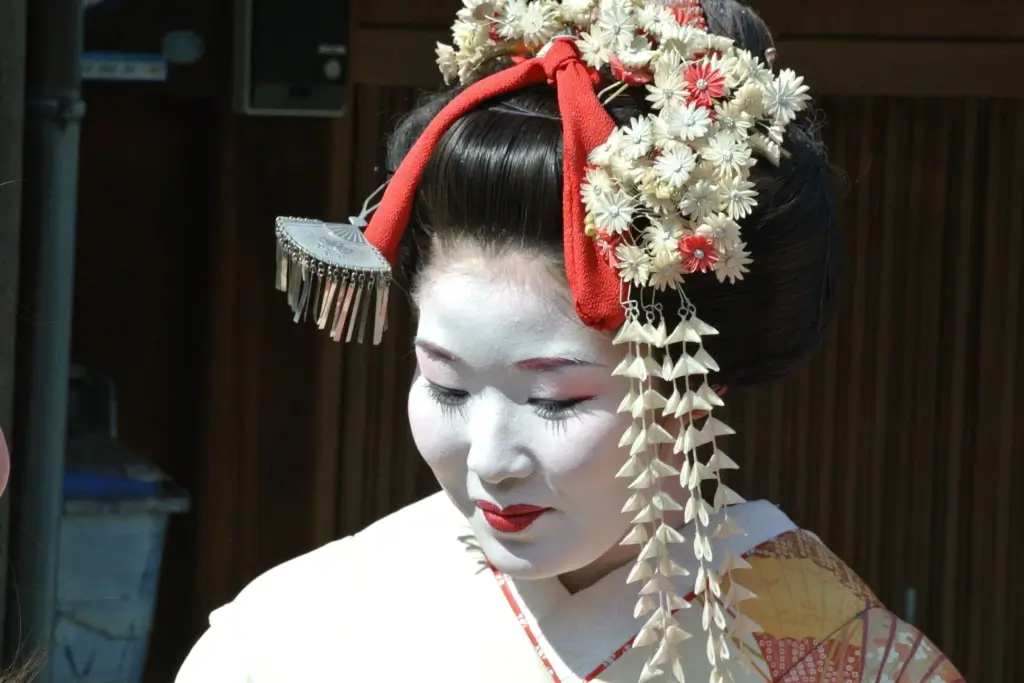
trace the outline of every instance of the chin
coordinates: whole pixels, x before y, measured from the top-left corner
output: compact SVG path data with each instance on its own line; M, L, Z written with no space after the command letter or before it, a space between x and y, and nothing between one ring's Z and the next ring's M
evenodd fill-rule
M579 549L551 538L542 540L524 539L515 543L505 542L496 538L488 529L476 532L481 549L492 566L499 571L513 578L523 580L539 580L557 577L563 574L582 568L597 559L586 556Z

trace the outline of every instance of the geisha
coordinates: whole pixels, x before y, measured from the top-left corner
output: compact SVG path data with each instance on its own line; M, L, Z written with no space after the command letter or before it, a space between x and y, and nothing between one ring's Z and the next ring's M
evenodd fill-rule
M417 311L416 369L407 408L416 445L444 490L355 534L273 569L212 615L210 626L179 672L178 683L417 680L456 683L567 683L571 681L852 682L955 683L963 678L924 634L895 617L821 541L767 501L745 501L722 477L739 465L726 454L732 430L715 413L736 390L782 378L820 345L836 300L838 234L830 166L810 116L808 88L794 71L777 67L770 33L757 14L737 0L464 0L449 46L438 46L438 64L453 87L427 99L401 123L389 142L390 179L377 207L349 225L280 219L278 287L286 292L297 319L309 317L340 341L380 340L394 270L407 282Z

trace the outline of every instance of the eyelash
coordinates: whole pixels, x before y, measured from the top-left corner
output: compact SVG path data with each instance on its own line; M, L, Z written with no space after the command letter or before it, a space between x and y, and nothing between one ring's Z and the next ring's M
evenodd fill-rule
M558 401L546 399L531 399L527 402L532 405L540 416L549 421L561 423L579 415L579 406L589 399L585 398L576 398L562 401ZM459 412L469 396L468 392L443 387L427 380L426 386L428 394L432 400L440 406L446 415Z

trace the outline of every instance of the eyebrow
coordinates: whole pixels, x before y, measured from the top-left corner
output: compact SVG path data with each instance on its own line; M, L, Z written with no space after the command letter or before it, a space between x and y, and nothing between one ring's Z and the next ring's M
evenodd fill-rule
M565 356L550 356L525 359L517 362L512 366L518 370L540 372L551 371L567 367L605 367L600 363L580 358ZM463 362L458 356L438 345L422 339L417 338L414 343L420 349L429 356L437 360L455 363Z

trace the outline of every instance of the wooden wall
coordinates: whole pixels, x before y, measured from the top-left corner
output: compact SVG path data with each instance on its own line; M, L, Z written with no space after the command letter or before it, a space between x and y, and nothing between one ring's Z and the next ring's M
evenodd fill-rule
M1015 523L1024 513L1018 493L1024 486L1024 378L1020 308L1024 223L1024 80L1004 76L1024 60L1024 6L986 0L965 7L950 0L764 0L754 3L777 29L782 60L805 72L818 94L833 159L850 180L843 212L846 270L843 305L830 341L810 366L789 381L733 399L745 494L770 497L817 532L902 614L908 589L917 593L916 621L945 648L972 681L1024 680L1023 592L1015 578L1022 559ZM411 314L398 296L382 348L341 348L307 326L294 326L273 286L273 218L284 213L343 220L379 182L383 135L422 89L437 84L431 51L459 0L380 0L355 3L349 114L337 120L236 117L227 111L228 2L210 7L194 0L173 6L193 9L209 29L212 67L173 89L90 88L83 143L75 349L78 359L111 372L121 385L123 436L180 480L194 495L194 512L172 529L148 680L165 681L204 626L206 614L272 565L354 530L437 488L410 442L403 396L411 374ZM164 22L159 3L131 17L135 29Z

